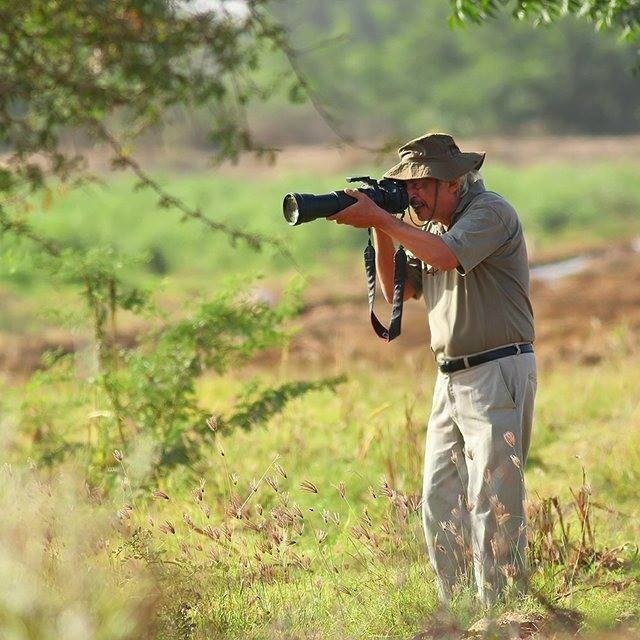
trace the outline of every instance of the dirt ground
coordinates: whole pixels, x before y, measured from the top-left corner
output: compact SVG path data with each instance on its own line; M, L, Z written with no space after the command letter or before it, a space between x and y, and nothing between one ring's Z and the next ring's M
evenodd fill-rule
M640 288L635 285L640 279L640 254L632 244L596 255L584 272L552 281L532 281L532 293L537 335L535 346L539 364L544 367L552 367L557 361L590 365L596 363L612 350L634 351L640 335ZM340 368L349 362L357 361L373 366L383 366L400 361L414 368L432 363L424 301L408 301L405 306L402 335L392 343L386 344L376 337L369 323L364 274L355 271L350 279L345 278L340 288L329 293L319 283L310 287L304 312L294 323L299 330L284 354L272 352L259 357L252 366L257 368L270 367L284 359L293 369L320 368ZM43 350L59 347L68 352L87 347L79 340L61 331L44 336L0 335L0 370L21 377L36 369ZM379 295L377 310L382 321L387 322L390 308ZM135 343L135 329L121 336L123 344Z
M640 254L632 244L618 249L611 249L595 256L584 272L553 281L533 281L531 289L537 336L535 346L539 364L548 368L558 361L594 365L612 350L634 351L640 331L640 288L634 285L640 278ZM347 360L362 360L374 366L383 366L397 360L416 365L432 361L424 301L408 301L405 306L402 335L392 343L386 344L376 337L369 324L364 275L330 297L320 290L312 292L309 303L299 322L301 330L290 345L289 361L309 364L334 362L336 366ZM378 314L383 322L388 321L389 306L379 297Z

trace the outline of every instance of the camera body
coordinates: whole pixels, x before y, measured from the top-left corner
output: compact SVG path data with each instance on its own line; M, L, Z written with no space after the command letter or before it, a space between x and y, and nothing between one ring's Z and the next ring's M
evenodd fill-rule
M319 195L310 194L290 193L285 196L283 203L283 214L286 221L293 226L334 215L357 201L342 190ZM409 207L409 198L405 187L402 181L386 178L379 180L366 176L345 178L348 183L361 182L368 186L356 190L366 195L383 209L391 214L401 214Z

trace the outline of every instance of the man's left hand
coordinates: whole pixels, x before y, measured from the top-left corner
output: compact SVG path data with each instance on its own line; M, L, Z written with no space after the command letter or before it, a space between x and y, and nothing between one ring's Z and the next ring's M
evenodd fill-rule
M381 220L381 216L387 216L388 214L371 200L369 197L359 191L350 189L345 189L345 193L357 200L357 201L340 212L326 219L333 221L339 224L346 224L358 228L367 228L377 226Z

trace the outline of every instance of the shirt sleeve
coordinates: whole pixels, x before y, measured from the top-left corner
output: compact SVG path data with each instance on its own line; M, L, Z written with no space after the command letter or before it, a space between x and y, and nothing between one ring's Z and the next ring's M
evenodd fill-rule
M467 274L480 263L492 254L510 239L510 233L506 223L497 211L490 207L485 206L471 210L457 221L453 225L441 238L458 259L459 266L457 270L463 275Z
M407 251L407 269L406 282L412 285L414 292L413 298L418 299L422 296L422 261Z

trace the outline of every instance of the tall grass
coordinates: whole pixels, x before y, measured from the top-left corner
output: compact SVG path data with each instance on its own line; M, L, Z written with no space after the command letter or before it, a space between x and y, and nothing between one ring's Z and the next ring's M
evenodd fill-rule
M3 539L5 558L11 558L18 576L28 569L31 602L55 600L34 614L42 627L68 609L83 611L95 629L117 624L111 619L120 610L121 635L84 637L126 637L142 610L146 624L138 637L179 638L404 638L432 624L458 634L483 612L464 591L455 601L451 618L439 619L434 579L428 566L420 524L420 491L424 424L430 400L431 375L422 371L409 377L401 365L375 374L355 365L350 381L336 395L322 390L292 401L281 414L248 430L221 434L214 419L200 426L213 438L208 455L196 465L139 480L140 452L136 446L115 452L109 480L89 490L60 482L57 471L44 481L37 471L23 471L3 485L3 507L16 524ZM640 516L628 478L638 472L631 445L638 440L637 403L615 400L639 396L640 357L619 352L595 366L542 371L531 459L526 475L529 492L531 596L506 603L495 615L514 611L547 629L601 630L636 621L640 613L638 593ZM224 411L224 396L239 385L237 371L231 378L206 380L199 392L202 403L216 413ZM22 461L30 452L29 442L13 437L9 456ZM66 548L50 559L38 543L51 537ZM20 531L30 531L39 559L32 564ZM51 529L54 516L68 524ZM13 429L20 429L20 415L13 415ZM53 578L57 587L53 595L46 590ZM13 608L4 619L16 622ZM105 589L112 597L104 604Z

